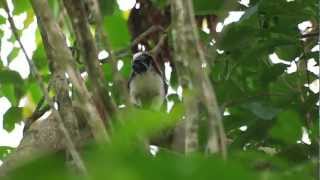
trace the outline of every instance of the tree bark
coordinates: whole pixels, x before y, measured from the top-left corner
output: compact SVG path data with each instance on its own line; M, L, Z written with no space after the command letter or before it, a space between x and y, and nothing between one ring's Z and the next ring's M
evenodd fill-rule
M222 122L222 118L213 88L208 76L208 72L207 63L199 39L193 9L193 5L191 0L171 0L171 9L173 25L172 33L176 67L179 76L179 80L184 92L184 104L186 108L186 117L182 125L178 128L177 132L181 132L181 128L185 132L181 135L177 134L176 138L180 139L179 142L184 142L184 152L192 152L197 149L198 141L197 132L199 120L199 113L198 108L200 103L204 104L208 113L209 139L207 145L207 149L209 153L221 152L226 157L226 144L224 131Z

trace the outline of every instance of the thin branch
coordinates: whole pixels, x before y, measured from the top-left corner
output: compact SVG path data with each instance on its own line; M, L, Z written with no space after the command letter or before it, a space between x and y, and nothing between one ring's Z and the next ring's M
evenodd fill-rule
M53 114L58 121L59 122L59 126L66 140L66 145L75 162L76 166L80 172L84 175L88 174L85 166L82 159L77 151L75 146L69 133L65 126L63 121L59 113L55 108L54 105L54 101L51 99L43 81L43 80L38 71L32 60L28 57L27 53L20 39L17 28L16 27L13 19L11 15L6 1L4 0L3 0L4 8L8 16L8 20L10 24L11 29L15 37L18 42L21 49L29 65L31 71L35 77L43 93L45 98L53 112Z
M132 47L136 46L138 44L146 38L151 34L152 34L159 31L163 33L159 41L155 47L151 50L151 53L156 54L157 54L160 52L161 48L164 44L167 37L167 33L168 33L170 29L170 25L165 31L161 26L155 25L152 26L144 32L142 33L134 39L130 45L131 46L126 48L110 53L115 57L113 58L119 59L127 56L131 54L130 52ZM109 63L109 59L112 59L112 56L110 56L100 61L102 63Z
M161 32L165 31L164 30L163 27L162 27L158 25L153 25L144 32L142 33L132 41L131 46L132 47L136 46L137 45L142 41L146 39L146 38L152 34L153 34L160 31Z
M150 53L154 56L156 57L161 51L163 49L161 49L164 45L167 39L167 34L163 34L160 38L160 39L156 46L152 49Z

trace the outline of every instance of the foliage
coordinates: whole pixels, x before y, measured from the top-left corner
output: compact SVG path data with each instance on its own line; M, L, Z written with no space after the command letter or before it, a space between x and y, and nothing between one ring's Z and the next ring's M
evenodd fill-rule
M210 78L214 86L219 103L226 113L223 120L227 136L230 142L228 146L229 158L225 161L218 156L204 156L200 153L185 156L165 148L160 148L156 156L149 155L145 149L141 149L141 139L156 135L175 126L183 111L179 104L181 100L176 92L168 95L168 101L175 104L171 113L158 113L140 110L127 110L121 113L124 123L116 124L111 145L88 145L82 153L92 179L185 179L253 179L314 179L316 175L316 160L318 148L317 143L318 139L317 124L318 116L317 95L305 86L316 80L317 76L304 67L311 59L318 60L318 52L310 51L316 44L316 38L312 37L302 41L302 35L297 25L305 21L310 21L313 28L319 25L317 10L319 2L315 0L251 0L248 7L241 5L236 1L206 0L193 0L196 15L201 16L217 15L221 21L233 10L245 12L239 21L224 26L214 45L210 45L214 36L210 34L204 34L205 38L201 39L207 56L210 69ZM26 109L33 108L41 99L42 93L32 74L23 79L19 73L9 68L9 64L16 60L21 50L14 45L5 61L0 61L0 96L10 100L11 106L3 116L3 128L9 132L13 130L15 124L24 120L31 113L24 113ZM133 35L127 14L118 8L115 0L99 0L106 32L113 52L130 48ZM66 168L63 155L57 153L36 160L14 171L11 175L13 179L80 179ZM51 75L44 47L37 32L37 47L33 54L32 58L48 86ZM28 1L15 0L13 15L26 13L27 17L20 32L26 31L33 19L34 14ZM118 70L124 78L128 79L131 66L130 57L131 51L116 61L123 62L122 68ZM112 86L113 80L112 67L108 62L101 65L107 80L106 86ZM162 0L150 0L159 11L165 12L169 2ZM17 43L13 35L6 37L1 27L0 36L3 41ZM8 147L0 147L0 159L4 158L12 149ZM274 52L285 63L273 63L269 58ZM174 72L168 84L177 92L176 78ZM110 88L115 102L121 102L117 89ZM50 1L51 8L59 14L58 1ZM24 96L29 100L25 107L20 107L19 103ZM311 143L301 141L303 134L307 134ZM70 31L66 32L69 42L75 41ZM8 22L6 18L0 15L0 26ZM297 65L297 71L288 73L288 68ZM201 126L202 130L206 128L205 124ZM198 31L203 33L200 26ZM246 127L245 131L240 129Z

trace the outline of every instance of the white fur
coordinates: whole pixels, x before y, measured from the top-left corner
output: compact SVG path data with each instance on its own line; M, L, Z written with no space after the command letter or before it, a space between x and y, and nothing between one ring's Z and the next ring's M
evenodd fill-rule
M155 71L152 67L145 72L146 73L138 74L131 80L130 85L130 94L131 102L137 105L141 106L143 104L141 104L143 100L142 98L151 98L152 102L152 108L156 109L160 109L165 97L164 83L161 76L157 73Z

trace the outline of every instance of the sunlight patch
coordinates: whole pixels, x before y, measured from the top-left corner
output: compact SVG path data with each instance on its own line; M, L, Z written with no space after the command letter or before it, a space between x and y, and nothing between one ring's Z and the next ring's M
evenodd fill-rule
M119 6L119 7L122 11L126 11L132 9L134 6L136 2L136 0L117 0L117 2Z

